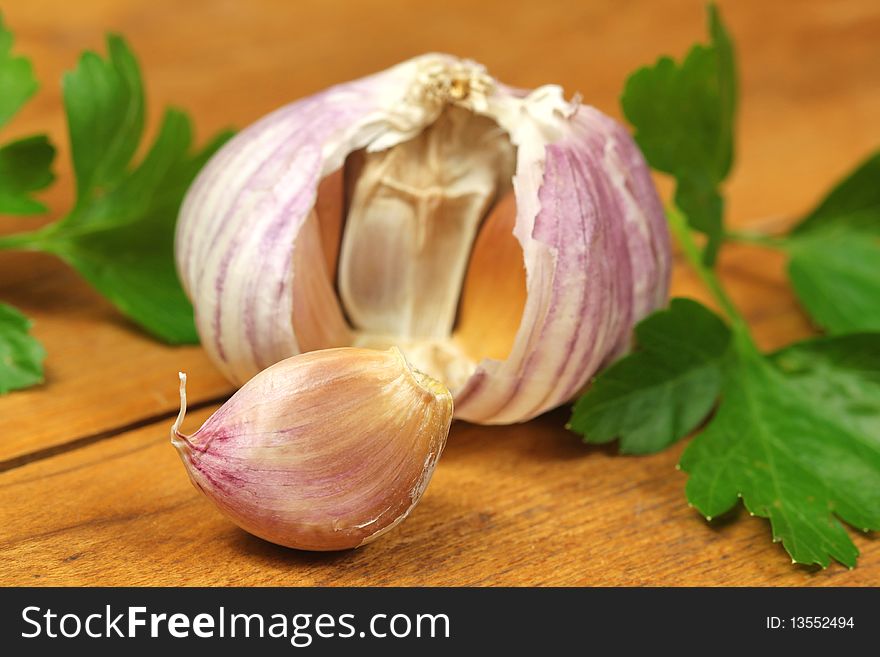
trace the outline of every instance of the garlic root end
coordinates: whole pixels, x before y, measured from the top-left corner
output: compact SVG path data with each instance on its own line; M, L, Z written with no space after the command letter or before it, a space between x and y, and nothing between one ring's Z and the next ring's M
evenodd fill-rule
M171 428L171 441L179 450L182 446L181 441L189 447L192 447L189 437L180 432L180 428L185 417L187 408L186 399L186 383L187 377L185 372L178 372L179 384L180 406L179 412L175 421Z

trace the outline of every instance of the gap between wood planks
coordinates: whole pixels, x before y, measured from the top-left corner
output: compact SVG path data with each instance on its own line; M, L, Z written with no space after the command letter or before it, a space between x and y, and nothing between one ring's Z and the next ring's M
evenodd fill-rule
M179 410L170 410L139 419L118 427L98 432L31 452L0 461L0 473L38 461L46 459L78 449L166 420L170 423L177 415ZM219 405L228 400L232 393L193 403L188 405L188 412L200 410L215 405Z

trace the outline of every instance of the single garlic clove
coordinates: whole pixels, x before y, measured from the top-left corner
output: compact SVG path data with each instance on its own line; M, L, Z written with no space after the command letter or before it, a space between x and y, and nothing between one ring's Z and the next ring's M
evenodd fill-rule
M185 374L181 374L181 411L172 429L172 442L178 450L193 484L244 530L274 543L304 550L328 551L359 547L395 527L412 511L427 487L446 440L453 414L452 394L440 383L410 368L398 348L382 351L353 348L341 348L305 353L280 362L256 375L189 437L179 432L185 413Z

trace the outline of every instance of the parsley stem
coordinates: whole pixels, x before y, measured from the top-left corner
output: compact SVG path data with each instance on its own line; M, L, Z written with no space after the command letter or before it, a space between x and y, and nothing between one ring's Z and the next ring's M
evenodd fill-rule
M666 212L669 225L687 259L711 293L731 323L737 334L750 343L752 342L748 324L740 313L722 285L714 270L706 266L703 262L702 254L694 241L685 217L681 211L675 206L669 206Z
M0 250L41 250L40 246L41 238L40 231L26 232L0 236Z
M777 249L784 249L786 244L786 239L769 235L763 233L744 231L727 231L724 235L724 239Z

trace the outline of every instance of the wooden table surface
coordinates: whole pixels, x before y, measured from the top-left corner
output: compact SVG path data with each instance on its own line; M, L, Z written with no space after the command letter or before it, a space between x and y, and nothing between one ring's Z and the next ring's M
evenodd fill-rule
M851 532L862 554L855 571L836 564L824 571L793 566L781 546L771 543L768 523L740 511L708 524L684 502L685 475L674 470L684 444L650 457L619 457L612 447L586 447L564 430L565 408L519 426L485 428L457 422L430 487L411 517L396 530L363 549L335 554L311 554L284 549L249 536L225 520L190 484L167 433L177 409L177 370L188 371L191 409L184 429L193 430L233 391L197 347L173 348L152 341L120 316L70 270L47 255L0 253L0 300L15 305L36 321L34 332L48 350L45 385L0 397L0 583L32 585L419 585L880 585L880 540ZM107 0L14 0L3 3L4 18L17 34L17 51L31 57L44 88L1 136L5 138L46 130L59 148L57 185L45 195L52 214L38 219L0 218L0 233L37 226L68 208L73 188L58 81L84 48L102 49L105 31L124 33L140 56L147 84L152 127L161 107L171 102L191 110L202 137L226 125L243 126L285 102L429 50L447 51L483 61L498 78L524 88L555 81L611 115L619 116L617 98L627 73L665 53L680 56L693 41L705 38L703 2L674 0L537 2L447 0L441 3L357 1ZM728 187L730 220L736 226L778 227L809 208L837 178L880 143L880 7L875 0L802 0L795 4L740 0L720 4L738 45L742 86L737 167ZM771 349L812 333L785 280L782 257L754 247L727 247L721 258L721 273L735 300L743 307L760 344ZM692 274L679 262L672 293L708 300Z

